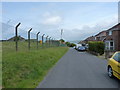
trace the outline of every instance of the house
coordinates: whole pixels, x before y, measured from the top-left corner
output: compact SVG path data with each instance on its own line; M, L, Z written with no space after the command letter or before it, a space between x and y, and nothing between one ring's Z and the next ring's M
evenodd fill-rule
M105 50L109 50L120 51L120 23L118 23L118 24L114 26L107 30L105 30L101 32L94 36L89 37L83 41L86 43L88 43L90 41L101 41L105 42Z
M107 34L106 30L105 30L101 32L96 35L95 36L95 40L98 41L104 41L104 39L105 39Z
M81 42L88 43L90 41L104 41L104 38L105 40L107 33L105 29L104 31L103 31L99 33L94 36L91 36L87 38L83 41Z
M95 36L91 36L87 38L84 40L84 43L88 43L90 41L96 41L95 38Z
M104 39L105 45L105 50L111 50L120 51L120 23L118 23L118 24L114 26L106 31L106 38Z
M105 44L105 58L109 58L112 54L113 55L114 52L119 51L120 51L120 23L118 23L118 24L114 26L107 30L105 30L101 32L94 36L89 37L83 41L81 41L87 44L89 41L103 41Z
M17 37L19 41L25 41L25 38L24 38L20 36ZM15 41L16 37L15 35L14 37L13 37L7 40L10 41Z

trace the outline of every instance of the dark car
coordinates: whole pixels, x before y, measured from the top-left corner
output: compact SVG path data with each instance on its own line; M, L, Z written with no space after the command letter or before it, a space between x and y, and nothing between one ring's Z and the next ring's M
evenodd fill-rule
M80 51L86 51L86 48L83 46L79 46L77 50Z

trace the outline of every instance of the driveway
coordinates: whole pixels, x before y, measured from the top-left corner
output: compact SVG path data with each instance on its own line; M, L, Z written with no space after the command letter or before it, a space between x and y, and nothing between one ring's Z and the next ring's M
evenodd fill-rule
M74 49L70 48L69 50L58 62L49 72L48 74L44 79L39 85L37 88L118 88L120 84L120 81L117 79L116 78L112 79L108 77L107 72L107 60L103 60L97 57L86 52L79 52Z

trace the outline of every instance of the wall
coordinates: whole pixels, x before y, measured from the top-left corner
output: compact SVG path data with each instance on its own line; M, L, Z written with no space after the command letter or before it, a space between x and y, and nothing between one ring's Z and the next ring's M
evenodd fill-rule
M120 51L120 30L114 30L113 33L113 38L115 45L115 49L116 51Z

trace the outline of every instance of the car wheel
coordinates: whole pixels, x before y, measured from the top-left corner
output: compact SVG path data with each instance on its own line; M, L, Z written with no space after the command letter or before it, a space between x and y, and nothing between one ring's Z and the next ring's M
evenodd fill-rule
M111 79L113 76L113 71L111 67L108 67L108 75Z

